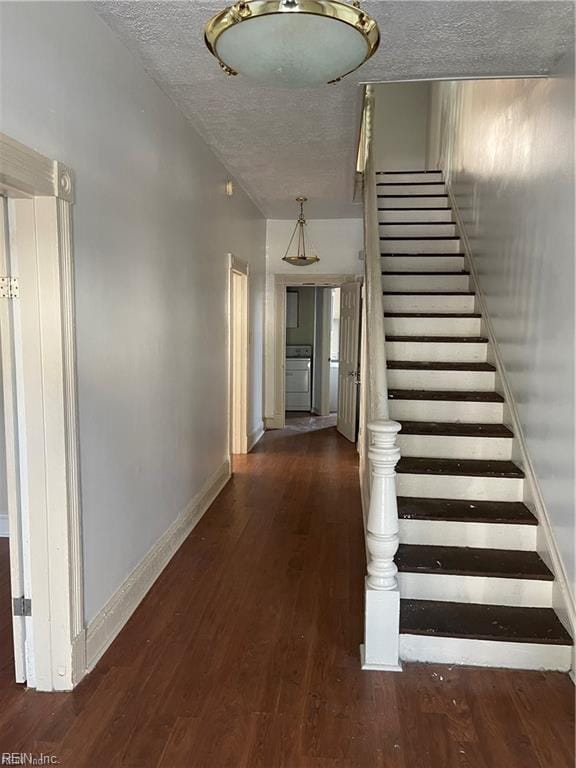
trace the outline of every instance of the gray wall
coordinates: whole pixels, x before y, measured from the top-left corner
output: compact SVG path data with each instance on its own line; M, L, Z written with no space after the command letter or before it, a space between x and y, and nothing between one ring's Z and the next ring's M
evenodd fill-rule
M265 221L240 188L231 199L224 196L223 186L228 173L169 100L149 78L139 64L86 3L1 3L2 65L0 129L21 142L69 165L75 173L77 198L73 213L77 303L77 326L86 608L86 619L91 620L224 460L228 454L227 307L227 252L250 262L251 369L250 430L262 422L263 297L265 280Z
M290 288L289 291L295 291L298 295L298 328L286 328L286 344L291 345L314 345L315 339L315 289L311 287L303 288Z
M572 58L563 61L555 78L541 79L459 82L436 84L432 102L440 113L439 165L447 171L464 217L485 297L518 409L529 450L566 570L574 584L574 415L574 70Z
M430 83L394 83L375 85L374 142L373 147L376 170L424 170L427 166L428 118L430 91Z

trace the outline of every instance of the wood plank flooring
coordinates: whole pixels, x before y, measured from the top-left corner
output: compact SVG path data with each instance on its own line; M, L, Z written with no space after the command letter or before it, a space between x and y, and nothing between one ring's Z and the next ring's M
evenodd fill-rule
M4 673L0 679L0 751L42 752L56 755L63 766L79 768L476 768L572 768L574 759L574 689L568 677L557 673L522 672L408 664L402 674L361 672L358 647L362 639L362 605L365 562L355 448L331 428L304 433L290 430L267 433L251 455L235 459L235 476L187 540L102 661L72 694L39 694L14 685ZM7 581L0 576L1 601L8 602Z

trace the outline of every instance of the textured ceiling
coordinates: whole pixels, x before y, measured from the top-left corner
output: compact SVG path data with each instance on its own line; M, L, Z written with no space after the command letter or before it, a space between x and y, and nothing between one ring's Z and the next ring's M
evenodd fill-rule
M126 0L95 2L95 10L139 58L150 75L182 111L268 218L294 218L294 197L303 193L311 199L307 214L316 218L360 215L352 201L356 140L360 106L359 82L435 78L546 74L573 41L573 5L568 2L447 1L367 0L361 5L380 22L381 42L378 52L368 64L339 84L312 90L289 90L268 88L239 77L227 78L204 46L203 29L205 22L228 2L190 0L155 2Z

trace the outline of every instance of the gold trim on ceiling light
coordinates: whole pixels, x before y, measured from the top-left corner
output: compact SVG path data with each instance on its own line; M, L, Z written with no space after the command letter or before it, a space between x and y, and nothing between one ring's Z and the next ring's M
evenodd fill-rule
M334 0L240 0L234 5L226 8L210 19L206 25L204 39L208 48L226 74L234 76L239 74L219 57L216 49L217 41L222 34L234 26L248 20L264 16L286 13L300 13L334 19L354 28L364 37L368 47L367 53L361 64L330 82L337 82L366 63L376 51L381 41L377 22L358 7L356 3L352 5Z

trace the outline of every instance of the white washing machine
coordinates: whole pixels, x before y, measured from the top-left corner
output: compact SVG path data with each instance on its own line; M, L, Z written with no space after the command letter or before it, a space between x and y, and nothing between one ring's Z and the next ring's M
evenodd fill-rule
M312 345L286 345L285 375L285 410L290 411L311 411L312 381Z

